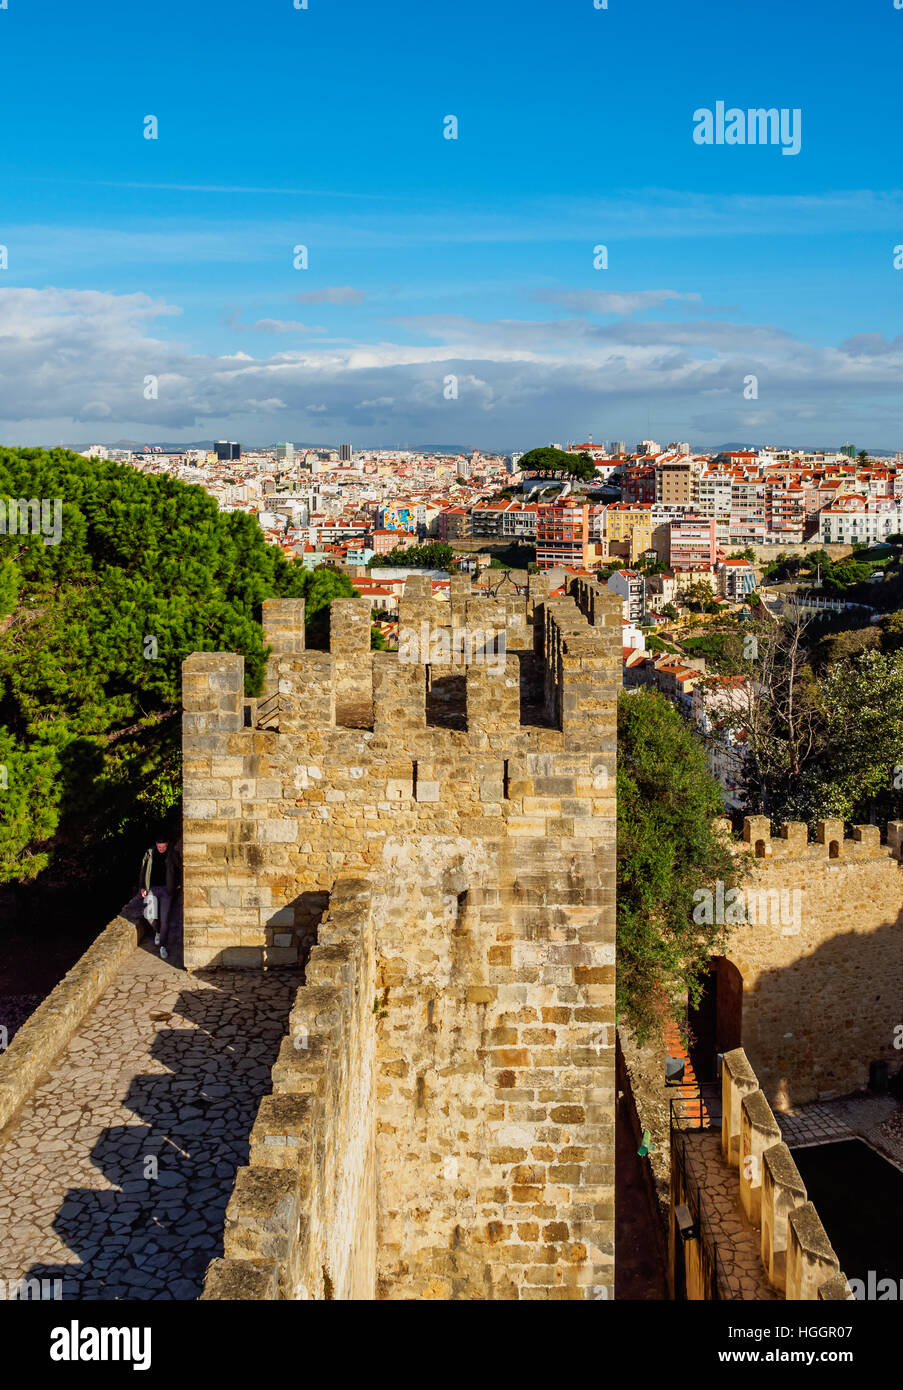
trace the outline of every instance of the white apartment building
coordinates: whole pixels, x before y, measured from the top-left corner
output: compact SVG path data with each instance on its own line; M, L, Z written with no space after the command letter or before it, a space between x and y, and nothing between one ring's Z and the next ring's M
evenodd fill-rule
M642 619L645 613L645 580L642 574L632 570L617 570L608 580L608 587L622 599L623 609L623 618L633 623Z
M869 545L884 541L889 534L903 532L903 504L898 500L868 500L861 495L841 497L832 505L824 509L820 515L820 540L824 543L851 543L855 540Z
M526 504L512 503L504 512L501 517L501 533L503 537L536 539L537 510L537 504Z
M701 473L697 483L697 511L700 516L714 519L716 523L716 535L719 540L726 539L729 532L732 503L732 477L728 472L712 471Z

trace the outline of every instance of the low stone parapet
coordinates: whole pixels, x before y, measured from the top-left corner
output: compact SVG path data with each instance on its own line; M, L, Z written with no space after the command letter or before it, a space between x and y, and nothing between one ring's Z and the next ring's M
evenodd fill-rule
M134 921L120 914L106 927L20 1028L7 1049L0 1056L0 1130L4 1129L34 1091L73 1037L86 1016L95 1005L138 945L144 930L136 911ZM133 911L129 905L124 911Z
M722 1062L722 1151L726 1160L734 1167L739 1166L742 1122L742 1102L745 1097L758 1089L758 1081L743 1049L739 1048L724 1054Z
M786 1298L794 1301L818 1299L821 1285L840 1276L839 1262L813 1203L807 1202L789 1214L786 1272Z
M272 1093L262 1098L250 1137L249 1165L238 1169L225 1220L224 1257L209 1266L202 1298L206 1300L259 1299L364 1299L374 1296L376 1275L374 966L370 889L364 880L338 879L289 1019L289 1029L272 1070Z
M762 1218L762 1172L764 1155L772 1148L781 1143L781 1131L763 1093L758 1089L743 1097L741 1104L740 1178L740 1194L744 1212L752 1224L758 1226Z
M806 1188L786 1144L780 1141L765 1152L762 1159L761 1230L761 1257L769 1282L777 1289L786 1292L786 1269L790 1214L807 1202Z
M839 1263L787 1145L782 1141L780 1128L742 1047L724 1054L722 1069L722 1097L723 1113L721 1143L723 1158L739 1168L737 1198L749 1222L761 1232L761 1261L770 1284L792 1301L842 1297L836 1290L847 1284Z

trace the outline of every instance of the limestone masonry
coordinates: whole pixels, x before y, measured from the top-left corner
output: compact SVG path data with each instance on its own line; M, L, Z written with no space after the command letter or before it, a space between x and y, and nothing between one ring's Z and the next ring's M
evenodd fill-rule
M903 822L890 822L884 846L877 826L855 826L853 839L844 839L842 820L818 821L815 843L809 841L805 823L785 822L780 837L771 837L768 818L755 816L745 819L743 839L754 860L746 894L755 895L758 919L732 928L725 959L737 970L743 995L735 1001L743 1022L738 1033L763 1090L776 1109L862 1090L869 1084L869 1063L882 1060L895 1072L900 1062L899 1038L901 981L899 935L903 920Z
M264 603L265 636L272 649L264 697L245 700L242 657L200 652L184 662L184 826L185 962L188 970L306 964L306 976L252 1133L249 1165L239 1170L226 1221L224 1257L210 1266L205 1298L596 1299L613 1297L616 701L620 683L621 603L593 582L573 581L566 597L549 598L547 577L531 575L528 594L490 600L472 593L468 576L454 575L449 605L433 601L430 580L408 580L399 628L452 627L480 641L420 643L418 662L371 650L369 603L357 598L332 603L330 652L305 650L303 600ZM464 665L423 659L464 649Z

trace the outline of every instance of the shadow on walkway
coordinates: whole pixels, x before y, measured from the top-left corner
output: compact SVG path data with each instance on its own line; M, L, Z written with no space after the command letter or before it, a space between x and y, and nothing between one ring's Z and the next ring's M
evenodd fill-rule
M92 1163L117 1190L78 1188L68 1190L52 1224L57 1235L79 1259L79 1264L33 1264L25 1278L63 1279L63 1299L196 1299L209 1261L221 1254L225 1210L237 1168L248 1161L248 1136L261 1096L270 1090L270 1074L300 979L296 970L266 972L217 971L195 977L214 988L181 991L171 1013L150 1008L150 1026L157 1029L148 1054L169 1069L163 1074L135 1075L123 1102L143 1123L112 1126L102 1131L91 1152ZM180 1018L195 1026L179 1028Z

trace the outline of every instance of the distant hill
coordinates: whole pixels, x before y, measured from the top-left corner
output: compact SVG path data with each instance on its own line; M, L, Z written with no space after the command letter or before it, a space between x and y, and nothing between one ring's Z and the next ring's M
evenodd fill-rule
M215 441L211 439L188 441L161 441L122 439L111 442L104 442L94 438L85 442L69 446L75 453L82 453L92 445L100 443L107 449L140 452L145 448L158 448L165 452L183 452L187 450L212 450ZM457 455L473 453L473 445L420 444L404 445L395 444L382 446L363 445L355 448L409 451L423 453ZM292 441L296 450L338 449L340 443ZM239 441L244 452L251 452L274 448L276 441L272 439L266 443ZM486 453L509 452L505 451L487 450Z

